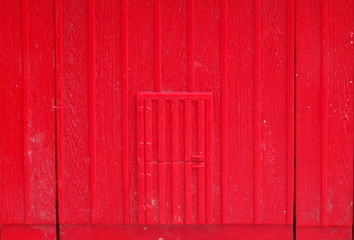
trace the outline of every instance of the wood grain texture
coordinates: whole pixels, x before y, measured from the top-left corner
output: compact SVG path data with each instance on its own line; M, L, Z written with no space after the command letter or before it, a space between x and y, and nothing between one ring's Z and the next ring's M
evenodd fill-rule
M188 33L187 21L188 17L187 12L188 0L182 0L176 1L174 0L169 0L165 1L161 1L161 19L162 17L161 26L161 71L162 89L165 91L187 91L187 76L188 72L187 49L188 46L187 41L187 31Z
M62 39L62 55L63 61L62 69L63 73L62 80L62 94L63 98L62 103L62 109L63 121L62 126L58 126L58 130L63 132L62 138L57 140L63 144L62 155L58 160L61 167L59 170L59 221L71 223L87 223L91 222L91 217L90 168L89 122L89 113L88 50L88 6L87 1L80 0L76 1L63 1L59 14L62 14L63 27L62 36L57 36Z
M54 56L54 3L48 3L42 4L37 0L19 1L3 1L1 7L2 11L1 16L4 23L1 29L1 64L2 68L1 75L1 117L2 121L1 132L0 197L0 205L5 207L0 207L0 223L23 223L34 224L55 223L55 201L56 193L55 170L55 83Z
M293 64L291 52L293 44L287 40L293 33L293 29L288 29L289 19L288 13L291 9L291 1L255 1L251 2L228 2L228 11L239 14L228 14L228 77L229 81L228 96L229 107L228 111L229 161L228 159L229 179L229 205L228 221L234 223L268 223L275 222L279 223L292 222L293 215L291 210L293 206L292 195L293 190L292 181L293 175L287 176L292 169L287 167L293 160L292 152L287 142L294 137L293 131L289 131L293 125L288 119L294 112L294 105L287 100L292 97L290 81L288 73L289 65ZM277 205L273 205L276 198Z
M122 176L123 180L123 198L124 210L123 208L124 216L124 223L129 223L130 219L130 175L129 152L129 118L128 113L129 101L128 97L129 85L129 75L128 62L129 58L128 51L128 9L127 1L123 0L121 5L122 9L121 19L122 25L122 33L121 37L122 41L122 70L121 74L122 82L122 141L122 160L123 172Z
M0 199L1 205L8 207L4 208L0 208L1 213L0 218L1 223L24 223L24 202L24 166L22 120L23 116L22 103L22 66L21 15L21 1L2 1L0 9L1 13L0 15L2 23L1 32L0 57L2 71L0 71L1 82L0 95L2 124L0 126L0 155L1 166L0 191Z
M326 197L328 198L327 211L328 216L327 225L353 225L353 187L354 141L354 81L354 54L353 56L354 49L354 20L354 1L334 1L332 0L328 2L328 18L330 19L328 23L328 109L328 174L327 178L328 190Z
M128 128L129 132L129 139L128 143L129 149L129 157L131 181L130 188L130 201L131 206L130 211L130 223L137 223L138 218L137 217L138 210L137 205L137 154L136 150L137 134L136 135L137 129L136 98L136 94L141 91L152 91L155 89L154 46L154 0L149 0L147 1L130 1L127 7L129 28L128 29L128 43L127 49L129 53L129 60L128 64L129 74L129 84L128 99L129 103L128 108L129 124Z
M354 27L353 20L353 1L340 1L324 0L315 2L299 1L296 6L297 10L296 24L297 34L296 68L297 76L297 117L296 121L297 141L297 170L296 174L297 180L297 217L299 226L308 225L340 225L351 226L353 217L353 127L353 31Z
M206 206L213 206L212 211L208 217L208 224L221 223L221 147L220 143L221 135L221 52L221 1L208 0L206 1L194 1L194 5L195 17L194 21L195 25L194 39L195 47L194 71L195 81L195 91L208 92L214 93L213 98L213 125L212 130L213 134L212 149L212 158L208 161L211 161L213 171L207 173L207 187L211 186L209 193L206 198Z
M38 0L2 1L0 5L0 61L1 65L0 80L1 123L0 128L0 205L0 223L55 224L55 148L57 148L59 223L172 223L291 224L293 219L293 175L294 147L296 143L297 218L299 226L351 225L353 214L353 31L353 0L296 1L288 0L229 1L225 0L131 1L60 0L49 2ZM136 97L139 92L169 92L167 100L148 101L141 105L146 111L138 118ZM213 101L176 101L174 93L212 93ZM296 141L294 145L294 75L296 71ZM141 206L137 193L140 186L145 188ZM144 143L144 151L138 152L139 139ZM159 142L159 148L149 148L151 142ZM144 164L138 169L138 158L141 154ZM161 206L152 206L158 195ZM137 136L138 129L144 129L144 136ZM204 170L203 160L203 151L206 157ZM151 112L145 109L160 109Z
M288 10L286 1L262 1L261 9L261 50L260 57L261 59L259 89L259 105L260 109L258 122L259 120L260 154L260 187L261 191L259 195L260 199L259 213L260 215L259 221L263 223L285 223L287 214L286 204L287 196L287 181L286 177L287 173L286 169L287 163L287 116L288 108L293 109L293 106L287 106L287 69L288 54L287 37L287 16Z
M291 86L291 49L291 32L288 15L292 8L285 0L267 2L231 1L179 1L93 1L63 2L63 31L58 38L62 41L63 75L63 108L59 112L64 124L58 126L58 145L62 156L59 161L60 191L60 218L62 223L78 222L83 223L171 223L253 223L277 223L291 223L292 217L292 180L291 171L292 155L290 147L292 135L290 119L293 113ZM187 92L213 92L213 100L205 103L205 124L198 118L198 105L194 102L179 102L172 104L174 93ZM211 123L213 128L198 131L205 136L205 141L199 141L199 149L205 149L207 158L204 170L195 166L193 156L198 156L197 139L193 132L197 126ZM165 102L136 103L136 95L140 92L169 92L171 98ZM182 188L177 190L177 180L172 176L181 176ZM150 142L159 144L159 148L150 149ZM146 134L137 136L138 129L145 129ZM145 108L160 109L149 114ZM139 143L145 141L144 148L142 152ZM144 109L144 114L137 111L138 106ZM137 192L141 192L147 198L141 198ZM157 199L161 202L156 205L151 204ZM165 160L174 159L174 165Z
M228 218L228 222L235 223L253 223L254 221L254 151L254 102L254 94L255 86L254 82L255 74L255 24L255 6L254 1L228 1L228 66L227 70L228 78L228 104L233 107L228 107L228 119L229 123L228 130L228 136L230 140L228 143L228 163L229 167L228 174L228 199L233 200L229 202ZM242 209L248 209L248 211L242 211Z
M30 186L29 205L30 209L26 210L30 212L26 223L44 224L45 223L55 223L56 215L55 205L56 197L56 179L55 137L55 110L54 106L55 102L55 89L54 50L54 2L43 3L39 0L29 0L28 5L29 35L29 63L28 102L28 139L29 175L27 181Z
M122 61L121 57L122 53L121 24L121 5L119 1L95 1L95 48L96 63L94 67L96 71L96 148L97 159L96 161L97 207L97 222L102 223L123 223L123 186L122 137L122 98Z

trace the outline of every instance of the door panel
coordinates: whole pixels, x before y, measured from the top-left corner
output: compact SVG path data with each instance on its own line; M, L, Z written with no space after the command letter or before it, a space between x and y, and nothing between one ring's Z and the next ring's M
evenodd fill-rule
M214 184L212 155L213 123L212 93L138 93L137 98L137 164L138 178L137 182L138 196L138 223L157 224L202 224L214 222L213 212L215 207L210 200L213 195L213 184Z

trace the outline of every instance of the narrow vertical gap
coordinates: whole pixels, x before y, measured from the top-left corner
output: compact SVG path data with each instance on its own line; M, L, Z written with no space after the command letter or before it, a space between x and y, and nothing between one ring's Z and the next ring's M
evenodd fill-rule
M222 223L228 223L228 200L227 196L228 184L228 147L228 116L227 112L228 102L228 75L227 70L228 66L228 27L227 20L228 22L227 7L228 3L227 0L222 0L221 17L222 21L221 32L221 91L221 160L221 177L222 185L221 189L222 193L221 205L222 217Z
M63 65L62 50L63 18L62 13L62 0L56 0L55 3L54 15L55 29L55 39L54 37L55 45L55 96L55 137L56 145L55 149L56 155L56 212L56 234L57 240L61 239L60 238L59 198L59 188L60 184L63 184L62 170L63 144L63 126L62 128L63 120L63 74L62 69ZM58 183L60 179L61 183Z
M158 93L162 91L161 80L161 4L160 0L155 0L154 4L155 14L154 12L155 22L155 33L154 37L155 45L155 89Z
M129 155L129 107L128 96L129 86L128 57L128 7L127 0L122 0L122 10L121 15L122 21L122 60L122 74L121 78L122 82L122 126L123 124L122 133L122 150L123 172L123 221L127 225L130 221L130 186Z
M294 37L294 0L288 0L288 4L287 8L288 12L288 41L287 43L288 47L287 78L288 76L287 99L287 175L287 195L286 212L287 210L286 219L286 223L291 224L293 220L294 189L294 136L295 138L294 131L295 131L294 126L295 119L294 118L295 114L294 113L294 75Z
M194 27L195 23L194 18L194 0L189 0L188 3L188 47L187 45L188 53L188 84L189 92L191 92L195 91L194 67L194 30L195 32Z
M88 62L89 94L89 129L90 167L90 185L91 207L91 222L96 224L97 220L97 185L96 167L97 163L96 154L96 99L95 91L96 89L95 68L95 0L89 0L88 5L88 58L89 58Z
M296 126L297 107L296 101L297 97L296 84L296 61L296 36L297 38L296 31L296 1L292 0L293 12L292 10L293 17L292 15L293 23L293 34L294 32L293 41L293 62L294 68L293 75L294 73L293 80L293 96L294 100L293 103L294 113L293 118L294 124L293 122L294 132L294 140L293 150L294 156L293 154L294 160L293 161L294 166L293 171L293 239L296 240L297 238L297 226L296 205L296 200L297 196L296 187L296 131L297 133Z
M29 21L28 4L28 0L22 0L22 75L22 96L23 112L22 110L23 117L23 121L22 125L23 129L23 152L24 180L24 211L25 209L24 222L29 224L31 221L31 204L30 193L31 189L30 170L30 160L31 156L29 154L29 126L30 122L29 111Z
M261 155L260 148L260 128L259 124L260 120L260 93L261 71L262 66L261 61L261 17L262 19L261 12L261 0L255 0L255 78L254 87L255 91L254 96L254 115L255 113L254 122L254 155L255 159L254 164L254 223L260 223L260 159Z

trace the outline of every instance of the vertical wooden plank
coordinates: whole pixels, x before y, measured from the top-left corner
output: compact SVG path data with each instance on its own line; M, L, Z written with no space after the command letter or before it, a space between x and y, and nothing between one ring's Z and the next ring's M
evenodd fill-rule
M159 169L158 167L159 175L159 220L160 224L165 224L166 222L166 203L167 205L166 198L166 167L165 163L166 159L166 126L165 117L166 119L165 101L159 98L158 103L158 153Z
M288 55L287 64L287 79L288 77L287 86L287 161L286 165L287 171L286 176L287 174L287 187L286 185L287 191L287 204L286 208L287 216L286 224L293 224L294 198L294 173L295 157L294 153L295 143L295 117L294 113L295 109L295 81L294 77L295 73L295 4L294 0L287 0L287 35L288 33L287 40L288 49L287 53Z
M171 197L172 220L172 224L174 224L179 223L181 218L180 213L180 209L178 205L180 201L179 191L180 185L179 162L180 164L179 155L179 148L180 148L178 136L179 130L179 116L178 105L179 103L177 99L173 99L175 100L172 100L172 107L171 111L172 117L172 153L172 173L171 186L172 190Z
M57 179L57 191L56 195L57 199L57 209L58 223L61 223L63 219L61 214L62 212L59 202L61 204L63 197L62 192L64 191L63 187L64 175L64 121L63 109L64 103L63 92L64 88L63 57L63 0L56 0L55 3L55 88L56 110L56 157L57 165L56 163Z
M24 0L21 7L22 15L22 72L22 111L23 143L23 153L24 181L24 205L25 223L31 223L31 204L30 200L31 192L31 183L30 178L31 166L32 154L30 153L29 136L29 128L32 122L29 113L30 109L29 100L29 77L30 73L29 58L29 31L28 0Z
M298 230L302 232L301 239L306 239L306 236L318 237L322 235L315 227L308 231L300 226L325 226L322 231L327 231L332 226L351 226L353 219L353 197L352 193L353 185L353 70L353 34L354 24L352 20L354 6L352 1L339 1L324 0L316 2L300 1L296 6L298 14L296 19L297 27L297 49L296 53L297 91L296 107L297 115L296 139L297 151L297 169L296 173L297 181L297 210L296 208ZM336 233L338 237L347 230L343 228L337 228Z
M230 223L250 224L254 222L254 164L255 160L254 141L254 102L255 98L254 94L255 84L255 34L255 6L254 1L228 1L227 8L227 30L228 45L227 50L228 100L228 105L233 107L227 107L228 129L228 173L228 184L227 198L229 199L228 204L226 220Z
M1 80L0 89L1 114L0 135L0 204L7 207L0 208L0 223L24 223L24 185L23 168L24 166L22 120L23 117L22 100L22 34L21 1L0 1L0 19L2 23L0 30L0 61L1 67L0 76Z
M349 0L336 1L332 0L328 0L327 51L328 80L327 87L328 91L327 106L328 119L327 160L327 197L327 225L344 225L349 227L353 225L353 188L354 124L354 86L353 82L354 78L354 20L354 2Z
M321 221L322 225L327 225L328 195L328 181L327 183L328 175L328 112L328 20L328 0L322 0L321 3L321 67L321 144L322 148L321 153Z
M187 83L188 74L187 59L187 0L166 0L161 2L161 73L162 89L165 91L184 91L188 90Z
M154 214L153 210L154 210L153 187L153 178L154 164L150 161L145 163L145 168L146 172L145 175L146 181L145 179L146 189L146 202L145 206L146 216L146 223L149 224L153 224L155 223L154 218ZM147 161L148 161L147 157L146 160Z
M296 101L296 207L297 225L321 224L321 153L321 124L320 120L321 114L321 50L321 10L320 1L297 1L296 4Z
M206 128L205 123L205 100L197 100L197 123L198 121L197 130L197 154L195 157L197 161L196 165L195 165L198 169L198 218L199 224L205 224L206 216L206 197L205 184L206 180L205 171L205 148L206 142L205 140L206 136L205 132Z
M137 138L137 176L137 184L138 206L138 223L142 224L145 223L145 127L144 120L145 108L145 104L143 99L138 99L137 104L137 123L138 127Z
M153 109L152 100L148 99L145 102L145 166L146 174L145 172L146 194L146 218L147 224L154 224L153 207L154 203L153 202L153 142L153 125L152 120L153 122L152 113Z
M188 52L188 90L192 93L195 89L194 69L195 49L195 21L195 16L194 18L195 13L194 4L194 0L188 0L188 18L187 16L188 22L188 46L187 44Z
M206 126L205 133L206 139L205 148L206 160L205 158L206 164L206 177L205 181L206 187L206 212L207 224L211 224L219 222L216 220L215 213L214 201L213 197L215 193L213 186L215 176L212 174L215 170L214 165L214 161L213 140L214 136L213 133L214 125L213 127L214 122L213 121L214 117L213 112L214 114L213 105L214 107L212 96L206 100L205 110L206 120L205 124Z
M25 159L27 162L28 173L24 175L28 177L25 181L27 185L27 196L26 223L34 224L55 223L56 219L55 201L56 201L56 179L55 133L55 95L54 44L54 2L48 2L44 3L39 0L28 0L23 11L27 11L26 16L23 20L28 22L22 26L27 28L26 36L23 40L28 52L23 60L26 66L23 70L26 75L27 80L25 93L27 101L27 104L23 106L27 116L26 125L27 138L25 151L27 155Z
M261 41L262 31L261 33L262 25L262 8L260 0L255 0L255 64L254 95L254 152L254 189L254 223L260 223L260 187L261 189L260 182L260 159L261 157L260 140L260 87L262 67L261 46Z
M227 215L228 207L228 200L227 196L228 188L228 133L228 113L227 108L229 104L228 99L228 43L228 0L223 0L221 8L221 20L222 24L221 29L221 90L222 94L221 99L221 147L221 178L222 183L221 190L222 191L221 198L221 215L222 223L228 223L228 213Z
M59 179L60 188L59 189L59 214L62 223L91 223L90 180L90 147L89 110L89 75L88 71L89 67L88 54L88 6L87 1L78 0L76 1L63 1L63 49L63 93L63 155L61 160L62 175L62 179Z
M221 99L222 95L221 88L221 40L222 27L221 20L221 1L207 0L194 0L194 11L195 35L194 39L195 49L194 69L195 77L195 91L208 92L213 92L213 133L212 146L213 151L212 155L213 171L205 174L208 176L206 184L208 190L209 186L214 194L206 196L207 201L206 206L212 209L207 218L212 223L221 223L221 166Z
M161 75L161 4L160 0L155 0L154 3L154 28L155 26L154 33L154 50L155 70L155 91L160 92L162 89L162 85L161 80L162 82Z
M96 140L97 142L96 131L96 75L95 66L96 62L95 43L96 42L95 37L95 0L89 0L88 3L88 64L88 68L89 108L89 147L90 169L90 193L91 215L91 223L97 223L97 182L96 178L97 170L97 147Z
M129 101L126 111L128 115L128 119L127 123L129 136L127 136L128 140L127 144L129 148L128 155L129 162L130 182L129 196L130 202L130 220L132 224L137 223L137 198L135 194L137 190L136 168L137 164L136 143L137 136L136 135L137 118L136 111L131 111L131 109L136 109L136 93L144 91L153 91L155 86L155 81L154 76L155 72L154 59L154 0L147 0L145 1L132 1L127 2L127 25L128 23L127 39L128 43L127 50L129 57L127 68L129 74L127 82L129 88L127 90L128 94L127 98ZM157 121L152 125L156 128Z
M54 110L55 106L55 85L53 45L54 45L54 3L43 4L36 0L27 0L25 1L4 1L0 3L0 18L2 22L0 42L0 57L1 69L0 76L1 80L0 87L1 116L0 137L0 205L0 224L18 224L55 223L55 114Z
M287 129L288 99L288 80L287 76L289 55L288 57L288 33L287 29L288 25L288 16L287 1L280 0L278 1L263 1L260 7L261 15L261 33L260 40L261 54L260 52L261 61L260 70L261 78L259 82L259 103L260 108L259 123L260 145L258 146L260 151L260 185L261 189L259 201L260 206L259 211L261 223L286 223L287 209L287 145L288 133Z
M192 144L192 139L191 132L192 134L191 121L191 100L185 100L185 114L184 112L185 120L185 154L185 162L186 160L185 167L185 208L186 224L190 224L192 221L192 190L191 186L192 182L192 171L191 166L192 148L191 150Z
M90 24L95 24L94 42L95 62L94 66L95 76L95 104L96 165L94 174L96 177L96 222L114 224L123 223L123 199L126 194L123 185L123 180L125 176L123 173L123 167L125 159L122 152L125 147L122 141L122 131L126 131L122 124L122 118L127 116L122 107L122 89L125 79L121 77L123 73L122 68L123 63L122 44L121 29L122 31L121 1L107 0L105 1L94 1L94 10L95 22Z
M123 201L124 223L126 224L130 222L130 177L129 154L129 114L128 110L129 106L129 85L128 56L128 7L127 0L121 0L122 6L121 16L122 28L121 32L122 36L121 38L122 42L122 105L122 148L123 182Z

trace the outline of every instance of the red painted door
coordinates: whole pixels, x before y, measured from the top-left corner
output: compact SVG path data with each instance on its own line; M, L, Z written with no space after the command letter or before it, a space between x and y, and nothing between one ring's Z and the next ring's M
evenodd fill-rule
M327 0L309 1L273 0L236 1L228 0L53 0L0 1L0 104L0 239L223 239L352 239L353 200L353 2L349 0Z

